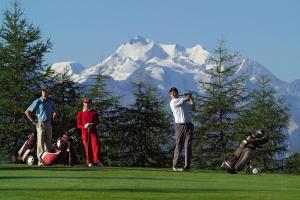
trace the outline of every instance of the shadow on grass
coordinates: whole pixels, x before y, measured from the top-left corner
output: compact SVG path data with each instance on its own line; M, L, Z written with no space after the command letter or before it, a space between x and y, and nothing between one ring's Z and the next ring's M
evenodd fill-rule
M107 180L134 180L139 181L137 180L148 181L161 181L180 182L199 183L208 182L200 179L198 180L190 179L170 178L145 177L138 177L114 176L102 177L104 176L99 177L81 176L34 176L2 176L1 178L0 176L0 181L11 180L33 179L37 180L48 179L56 179L61 180L59 179L73 180L71 179L80 180L78 179L85 180L102 180L100 181Z
M0 164L0 172L5 170L9 171L20 170L36 170L41 171L39 170L52 171L100 171L104 170L115 171L140 171L159 172L180 173L198 173L200 172L211 173L210 171L206 172L207 171L192 170L185 172L173 172L171 168L152 168L132 167L111 167L101 168L93 167L89 168L85 166L81 165L73 166L74 167L68 166L57 165L51 166L44 166L40 167L35 165L34 166L24 165L14 165L8 166L10 165L1 166Z
M59 188L0 188L1 193L2 192L11 192L9 191L16 192L64 192L119 192L140 193L174 193L172 194L181 193L219 193L230 192L228 193L237 192L262 192L271 191L273 190L269 190L247 189L232 189L220 188L216 189L212 188L186 189L187 188L182 189L178 188L171 189L157 188L98 188L100 189L94 188L95 189L87 188L75 188L77 189L69 188L63 188L65 189Z
M9 171L20 170L39 170L64 171L91 171L98 170L101 168L88 168L85 166L67 166L62 165L50 166L44 166L40 167L36 165L28 166L30 165L26 165L22 164L24 165L0 165L0 171L5 170Z

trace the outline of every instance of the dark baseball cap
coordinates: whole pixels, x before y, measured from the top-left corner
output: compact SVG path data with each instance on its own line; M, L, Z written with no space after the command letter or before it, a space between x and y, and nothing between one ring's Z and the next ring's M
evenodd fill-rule
M171 89L170 87L169 93L174 92L179 93L177 88L176 87L172 87Z
M41 89L41 91L44 91L49 90L48 86L42 86Z

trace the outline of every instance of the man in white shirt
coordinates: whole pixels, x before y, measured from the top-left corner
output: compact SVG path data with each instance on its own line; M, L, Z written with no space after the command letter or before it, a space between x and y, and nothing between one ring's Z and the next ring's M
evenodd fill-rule
M176 126L175 128L176 146L174 151L173 166L173 171L182 171L190 169L192 154L192 147L193 131L194 127L191 121L191 117L189 113L190 110L195 108L195 104L193 99L190 93L185 93L183 98L179 98L179 93L177 88L173 87L169 90L169 94L171 98L170 105L175 121ZM183 146L185 151L185 164L183 168L179 168L177 167L179 156Z

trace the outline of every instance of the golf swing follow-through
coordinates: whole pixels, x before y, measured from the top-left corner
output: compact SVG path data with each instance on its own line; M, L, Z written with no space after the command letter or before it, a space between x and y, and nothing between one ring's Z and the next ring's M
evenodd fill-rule
M179 92L177 88L173 87L169 90L170 99L171 97L170 105L175 121L175 132L176 144L174 152L173 163L173 171L184 171L189 170L191 166L192 154L192 146L193 134L194 126L191 121L191 117L189 113L190 110L195 108L195 104L193 99L190 93L185 93L184 97L179 97ZM185 163L183 168L178 166L178 162L180 153L184 146L185 158Z

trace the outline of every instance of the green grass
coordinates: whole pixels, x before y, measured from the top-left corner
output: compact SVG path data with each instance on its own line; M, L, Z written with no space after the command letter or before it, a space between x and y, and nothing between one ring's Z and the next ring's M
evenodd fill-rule
M162 200L171 199L189 200L191 199L200 200L229 199L227 200L242 199L257 200L255 199L268 200L300 199L300 176L295 175L277 174L248 175L242 174L233 175L220 172L208 171L201 171L193 170L189 172L173 172L169 169L137 168L116 168L94 169L83 167L31 167L23 165L0 165L0 199L8 200L13 199L55 199L59 200L68 199L103 199L107 200L111 199L122 200L128 199L132 200L139 199L143 200L152 199Z

